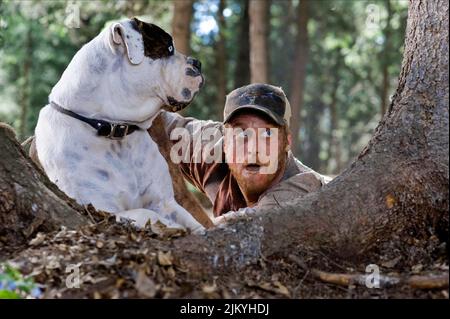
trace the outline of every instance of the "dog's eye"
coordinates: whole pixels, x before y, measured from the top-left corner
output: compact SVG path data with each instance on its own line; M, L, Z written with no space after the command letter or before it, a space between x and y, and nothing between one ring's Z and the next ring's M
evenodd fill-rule
M169 55L173 55L174 51L173 53L174 49L172 45L168 47Z

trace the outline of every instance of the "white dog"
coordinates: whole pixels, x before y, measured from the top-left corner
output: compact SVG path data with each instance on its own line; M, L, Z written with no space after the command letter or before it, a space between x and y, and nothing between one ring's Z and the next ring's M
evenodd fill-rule
M185 210L176 203L167 164L147 131L163 106L169 105L171 111L177 111L189 104L203 84L199 61L181 54L175 50L171 36L155 25L132 19L113 24L80 49L76 54L49 96L49 104L41 110L35 132L38 158L48 177L62 190L81 204L91 203L95 208L113 213L119 217L131 218L138 227L144 226L150 219L153 224L158 220L171 227L186 227L197 233L204 228Z

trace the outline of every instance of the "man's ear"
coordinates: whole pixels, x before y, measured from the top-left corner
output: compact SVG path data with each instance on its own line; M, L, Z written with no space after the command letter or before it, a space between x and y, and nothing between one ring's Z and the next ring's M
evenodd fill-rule
M287 136L288 144L286 146L286 151L289 151L291 149L292 145L292 137L291 133L288 133Z
M141 34L133 29L130 23L124 22L114 23L111 27L111 33L112 41L114 45L122 45L124 46L129 60L131 64L138 65L143 61L144 57L144 48L142 36Z

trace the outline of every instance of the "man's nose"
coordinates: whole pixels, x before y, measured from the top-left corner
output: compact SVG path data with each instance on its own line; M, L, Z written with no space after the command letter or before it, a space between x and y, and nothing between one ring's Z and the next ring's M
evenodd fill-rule
M193 66L194 67L199 71L201 71L201 62L199 60L192 57L188 57L187 59L187 63Z
M246 143L247 149L248 154L254 156L258 154L258 147L257 140L254 135L256 134L253 134L253 136L248 137L247 144Z

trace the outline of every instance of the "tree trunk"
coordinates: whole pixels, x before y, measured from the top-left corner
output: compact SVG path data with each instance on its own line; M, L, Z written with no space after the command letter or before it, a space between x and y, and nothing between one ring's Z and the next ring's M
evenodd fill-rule
M28 112L30 101L30 81L32 62L33 48L31 28L26 33L26 53L25 60L23 64L23 77L24 81L21 90L20 106L21 106L20 122L19 133L20 138L25 138L27 132L27 128Z
M213 226L212 222L198 201L188 189L179 167L170 160L170 145L172 145L166 136L162 120L159 115L153 122L149 130L149 133L154 141L158 144L159 151L167 161L169 168L169 170L172 180L176 201L188 211L200 223L207 228L209 228Z
M389 63L389 59L391 47L390 42L391 44L391 26L392 10L390 0L385 0L386 7L388 15L386 21L386 25L384 29L384 36L385 40L384 47L383 51L381 55L382 67L382 83L380 95L381 103L381 117L385 114L387 107L388 103L389 81L389 74L388 69Z
M305 86L306 68L309 48L307 27L309 15L308 10L309 5L308 0L301 0L299 4L297 32L297 40L296 38L297 47L295 60L293 68L292 82L290 87L291 93L290 100L292 112L291 125L291 131L293 139L292 144L292 149L295 155L300 155L300 140L299 135L301 124L301 113L303 106Z
M269 81L268 70L268 47L267 42L269 26L269 17L268 13L269 9L269 0L250 0L249 7L250 33L250 61L251 83L266 83Z
M249 27L249 0L241 0L240 4L241 4L242 15L239 21L238 32L238 37L239 41L235 44L238 46L238 53L235 72L234 87L237 88L249 84L250 80L250 60Z
M339 70L341 65L341 61L342 57L339 49L336 53L336 63L333 69L333 75L329 76L333 79L332 84L331 101L329 106L330 114L330 128L328 146L328 162L334 162L335 164L332 172L337 175L342 170L341 152L338 134L337 133L339 129L339 122L337 104L337 93L339 86Z
M223 113L223 107L225 103L225 99L227 91L227 86L226 88L227 80L227 69L226 67L227 63L227 59L225 37L225 33L226 25L225 18L223 14L225 7L225 0L219 0L219 8L217 13L218 29L218 37L216 53L216 62L217 66L216 69L218 73L217 76L217 102L216 102L218 118L221 118Z
M12 247L26 242L39 231L46 232L56 230L62 225L73 229L88 223L87 219L79 213L83 209L59 190L33 162L28 158L15 138L12 128L0 122L0 148L1 152L0 163L0 246Z
M311 112L308 112L305 118L305 124L304 126L307 133L305 136L302 136L303 141L302 156L302 161L308 166L317 171L321 171L322 162L320 158L321 142L324 137L320 126L316 124L319 123L321 117L326 107L322 99L319 95L311 104Z
M403 63L398 87L391 104L371 140L355 161L340 175L321 190L288 202L280 202L280 208L260 210L256 215L207 232L206 236L187 236L167 242L161 242L159 249L171 249L174 259L179 261L194 276L204 273L232 273L233 269L243 267L260 259L297 254L310 250L336 258L344 258L349 261L373 263L371 251L388 251L391 256L416 261L431 255L427 247L438 238L448 243L449 166L448 41L448 1L429 1L416 0L410 5ZM58 222L75 226L83 221L75 212L66 214L72 209L57 197L64 198L47 180L26 157L8 129L2 128L0 132L0 148L6 154L0 158L1 198L0 212L2 233L18 231L17 224L26 222L33 211L33 203L38 203L39 211L47 218L39 223L43 228Z
M191 34L190 25L192 17L193 5L193 0L176 0L173 2L174 8L173 6L172 32L173 39L177 50L178 51L186 55L189 55L191 50L190 47L190 38Z

